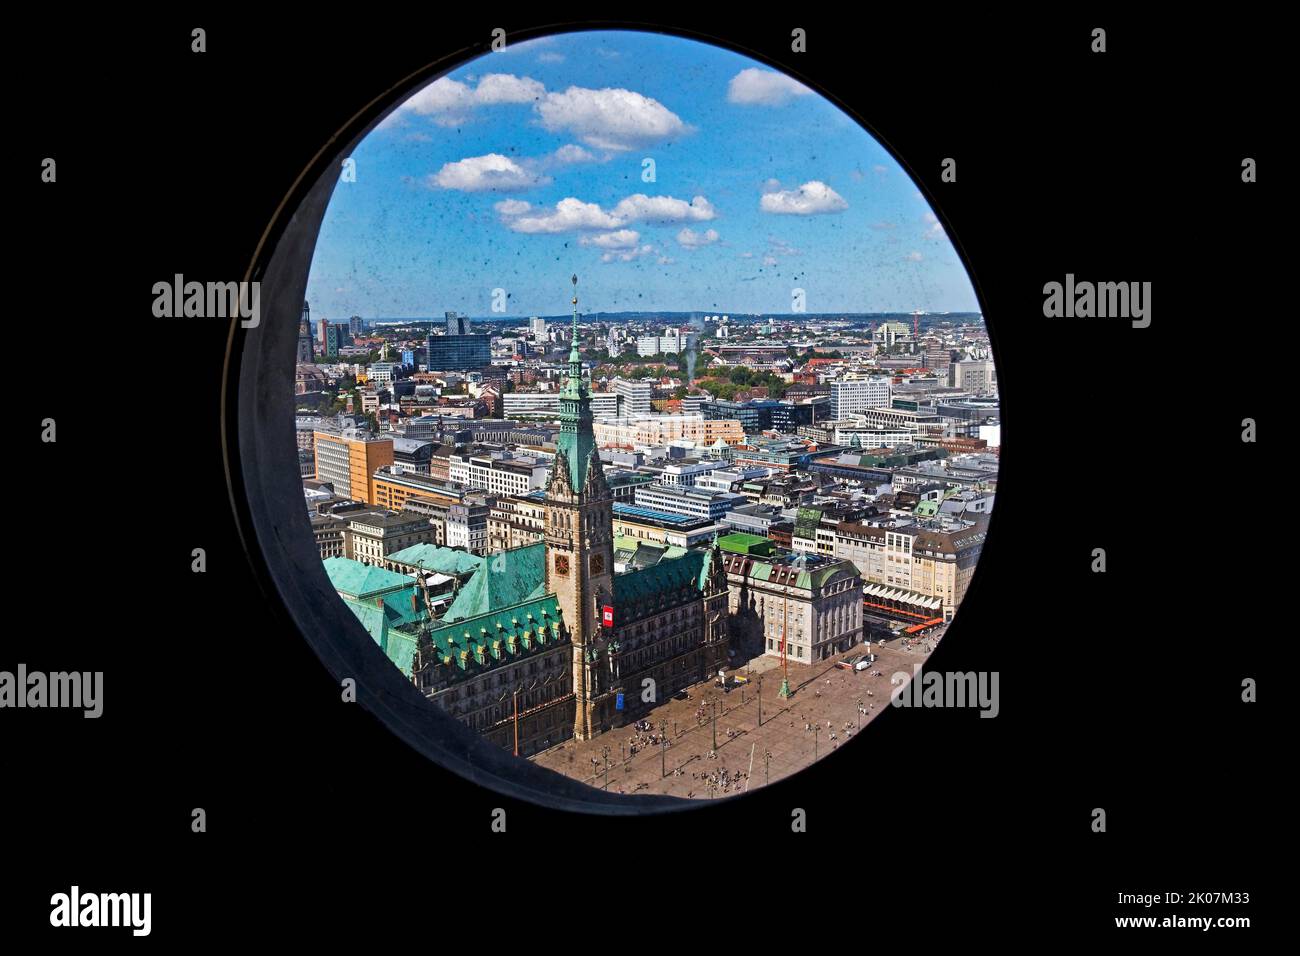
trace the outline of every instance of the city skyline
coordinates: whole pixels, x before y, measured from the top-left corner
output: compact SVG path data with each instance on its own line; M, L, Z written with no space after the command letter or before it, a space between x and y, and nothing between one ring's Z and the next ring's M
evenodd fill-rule
M339 181L322 226L306 295L319 316L417 317L451 308L482 317L502 313L501 288L507 315L548 314L568 272L579 268L587 278L587 303L603 312L648 310L791 314L793 290L804 289L806 312L979 312L968 275L932 209L900 166L875 139L821 95L739 54L680 38L622 31L547 37L478 58L417 92L364 139L353 154L355 181ZM654 182L642 177L652 163Z

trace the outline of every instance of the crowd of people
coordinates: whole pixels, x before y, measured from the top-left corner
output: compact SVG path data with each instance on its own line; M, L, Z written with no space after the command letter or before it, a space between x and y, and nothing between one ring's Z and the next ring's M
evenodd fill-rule
M735 790L740 791L749 775L746 771L728 771L724 765L713 771L703 770L691 773L692 779L706 787L714 794L725 794ZM709 751L706 759L718 759L715 751ZM688 792L688 797L694 797L694 791Z
M643 720L635 724L634 728L637 732L627 740L628 758L647 748L657 748L661 746L672 746L666 734L656 731L648 721Z

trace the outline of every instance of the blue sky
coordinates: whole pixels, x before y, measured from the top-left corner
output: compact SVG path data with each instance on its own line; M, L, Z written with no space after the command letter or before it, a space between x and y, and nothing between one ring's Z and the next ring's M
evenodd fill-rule
M743 56L685 39L629 32L593 32L544 38L480 57L417 93L366 138L354 153L356 181L337 184L323 224L307 288L314 317L436 316L448 310L491 316L493 288L508 292L506 315L559 314L567 309L571 273L578 272L583 311L664 310L669 311L789 313L793 288L805 289L807 312L976 311L978 303L963 267L932 211L907 174L870 135L821 96ZM654 162L654 181L643 180L646 159Z

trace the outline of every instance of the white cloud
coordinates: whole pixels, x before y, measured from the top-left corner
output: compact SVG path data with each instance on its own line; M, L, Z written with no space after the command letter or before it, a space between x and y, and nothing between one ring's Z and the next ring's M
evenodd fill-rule
M416 93L405 102L400 109L424 116L441 117L469 112L473 104L473 93L467 85L449 78L443 77Z
M551 64L564 62L565 56L562 54L554 52L544 52L538 55L537 59L539 63Z
M528 202L514 199L508 199L495 203L494 209L503 216L516 216L521 215L529 210L531 206Z
M495 153L472 157L446 164L435 174L430 177L431 183L442 188L467 192L522 190L550 181L529 171L508 157Z
M647 244L639 247L625 251L619 252L612 251L606 252L601 256L601 263L607 263L617 261L628 262L640 257L654 253L655 249L653 245Z
M946 234L942 224L932 212L926 212L923 217L923 221L928 225L923 234L923 239L935 241L947 239Z
M597 156L575 144L567 144L557 149L553 155L554 162L565 164L571 164L597 161Z
M738 73L729 83L727 97L730 102L739 104L776 106L784 104L793 98L810 94L812 90L782 73L754 68L748 68Z
M687 227L682 229L676 237L679 244L688 249L693 249L708 245L718 241L719 235L716 230L712 229L699 233Z
M648 145L685 134L690 129L678 116L655 100L626 89L607 88L598 90L572 86L562 93L549 93L535 105L543 127L551 132L562 130L570 131L585 144L601 149L626 150Z
M777 214L809 215L840 212L848 207L847 202L827 184L816 180L805 183L796 189L767 192L761 197L760 208L765 212Z
M659 196L651 197L644 194L635 194L620 201L612 211L614 215L628 222L638 220L658 223L707 221L716 218L716 211L704 196L696 196L690 203L670 196Z
M636 247L639 241L639 232L629 229L624 229L589 237L584 237L579 241L583 245L589 245L608 250L626 250Z
M914 262L921 262L924 257L919 251L911 251L903 257L905 261Z
M773 256L769 255L764 257L762 261L764 266L772 267L778 265L778 260Z
M509 103L534 103L546 94L542 83L527 77L518 77L511 74L488 74L479 79L477 86L471 87L465 83L444 77L415 93L399 108L399 112L410 113L431 118L438 125L453 126L466 122L475 107Z
M635 194L619 202L612 210L606 211L597 204L584 202L574 197L563 198L552 210L531 207L524 203L513 204L499 203L495 207L508 227L516 232L549 234L585 230L621 230L633 222L642 221L660 224L673 222L702 221L713 219L717 213L705 197L698 196L690 203L668 196L649 197L643 194Z
M508 103L530 103L538 101L545 95L545 88L543 83L527 77L520 77L510 74L487 74L481 78L474 92L475 105L490 105Z
M571 196L558 202L552 210L527 211L520 213L503 213L507 226L514 231L529 234L552 234L580 230L609 230L622 228L624 222L605 212L596 204L583 202Z

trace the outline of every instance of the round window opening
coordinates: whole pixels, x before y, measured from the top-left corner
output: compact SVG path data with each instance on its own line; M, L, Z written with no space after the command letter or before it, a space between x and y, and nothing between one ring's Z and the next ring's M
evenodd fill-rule
M321 153L270 229L250 276L261 283L261 325L231 331L226 425L233 499L252 558L328 670L402 739L442 767L501 793L563 808L616 814L678 809L753 792L826 759L866 759L864 738L906 674L943 640L978 562L996 488L999 436L996 370L975 289L941 222L901 164L863 126L815 90L743 54L694 39L656 33L593 31L546 35L456 64L438 63L383 96Z

